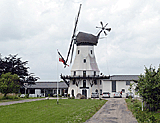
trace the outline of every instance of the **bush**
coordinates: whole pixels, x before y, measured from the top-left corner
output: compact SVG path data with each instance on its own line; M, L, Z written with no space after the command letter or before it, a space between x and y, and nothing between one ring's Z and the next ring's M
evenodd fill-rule
M72 96L71 99L75 99L75 96Z
M29 98L29 94L26 94L24 98Z
M18 96L19 98L21 95L21 93L19 93Z
M86 99L86 98L83 94L82 96L81 94L80 99Z
M70 94L68 94L68 97L70 97Z
M58 94L58 97L62 97L62 95Z
M16 96L15 95L13 99L20 99Z
M50 97L50 94L48 94L48 97Z

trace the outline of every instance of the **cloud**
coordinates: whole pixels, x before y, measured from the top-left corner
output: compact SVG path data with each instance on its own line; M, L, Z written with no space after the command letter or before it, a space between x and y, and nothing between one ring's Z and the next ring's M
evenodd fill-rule
M0 47L2 56L6 56L10 54L18 54L24 60L28 60L29 62L30 71L34 73L42 79L40 80L57 80L61 73L69 75L71 67L64 69L62 64L58 64L58 72L57 69L57 59L58 61L57 48L61 53L66 58L74 26L76 16L78 12L79 4L82 3L81 11L77 28L77 32L82 31L96 35L99 31L95 27L100 25L101 20L104 24L108 22L108 27L112 28L111 32L108 32L107 38L100 39L98 44L95 48L96 59L101 72L105 74L138 74L143 73L144 65L149 66L149 65L158 66L160 59L159 53L160 51L159 33L160 23L159 25L160 15L159 1L153 1L123 0L110 1L108 0L95 0L94 2L90 0L85 1L83 0L53 0L55 1L47 0L42 1L40 0L29 0L25 1L21 0L12 0L8 1L2 0L0 3L1 6L0 11ZM103 33L100 37L104 37Z

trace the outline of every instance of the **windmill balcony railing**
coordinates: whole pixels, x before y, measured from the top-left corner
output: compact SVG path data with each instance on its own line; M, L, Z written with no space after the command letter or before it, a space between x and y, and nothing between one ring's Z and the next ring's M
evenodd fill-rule
M69 75L64 76L66 75L61 75L61 78L68 79L110 79L110 76L100 75L95 75L97 76L91 75L85 75L87 76L79 75L75 76L73 75L69 76Z

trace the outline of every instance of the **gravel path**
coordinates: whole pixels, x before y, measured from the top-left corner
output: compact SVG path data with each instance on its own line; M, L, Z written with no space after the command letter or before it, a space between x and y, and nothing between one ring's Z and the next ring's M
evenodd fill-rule
M6 102L0 103L0 106L7 105L9 105L19 103L29 102L42 100L46 100L46 98L42 98L40 99L28 99L16 101ZM48 98L51 99L58 99L56 98ZM62 99L68 99L66 98L59 98Z
M124 99L125 98L109 98L105 105L102 106L102 107L95 115L85 122L86 123L138 123L136 119L137 118L134 118L131 112L127 109L127 105Z

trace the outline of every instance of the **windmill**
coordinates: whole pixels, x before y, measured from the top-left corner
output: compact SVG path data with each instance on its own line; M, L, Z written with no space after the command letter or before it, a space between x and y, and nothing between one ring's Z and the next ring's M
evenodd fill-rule
M71 54L70 65L72 62L72 61L74 50L74 45L76 44L77 46L82 45L97 45L98 41L99 38L101 33L104 32L105 36L107 35L106 30L110 32L111 30L111 28L107 28L105 27L109 24L108 23L103 26L103 22L101 21L100 23L102 27L97 27L95 28L100 28L100 30L98 34L97 35L97 36L90 34L82 32L79 32L77 36L76 33L75 35L78 22L78 19L79 17L82 4L80 4L80 5L77 17L76 18L75 24L73 32L71 39L71 41L68 52L66 60L62 57L61 53L58 50L58 54L59 54L64 65L64 69L66 66L70 66L67 63L71 52Z

